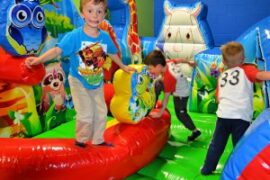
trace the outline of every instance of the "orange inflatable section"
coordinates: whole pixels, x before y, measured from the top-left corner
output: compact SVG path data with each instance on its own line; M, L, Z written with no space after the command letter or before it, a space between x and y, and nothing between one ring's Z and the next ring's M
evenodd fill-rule
M79 148L74 145L74 139L13 139L5 138L0 139L0 173L2 179L16 179L20 178L31 179L76 179L81 178L96 179L100 180L105 179L121 179L136 172L154 159L164 146L168 138L170 123L170 114L166 111L160 119L154 119L147 117L137 124L133 125L120 123L109 128L105 131L105 140L114 144L114 147L99 147L90 145L86 148Z

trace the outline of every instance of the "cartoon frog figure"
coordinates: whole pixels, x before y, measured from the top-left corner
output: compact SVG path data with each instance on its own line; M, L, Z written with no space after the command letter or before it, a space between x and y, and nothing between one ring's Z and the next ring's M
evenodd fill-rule
M132 115L131 115L135 121L138 121L148 114L148 112L154 107L155 101L155 95L153 83L153 80L149 74L145 65L139 73L134 73L132 79L132 86L133 91L132 92L132 96L130 102L129 110Z

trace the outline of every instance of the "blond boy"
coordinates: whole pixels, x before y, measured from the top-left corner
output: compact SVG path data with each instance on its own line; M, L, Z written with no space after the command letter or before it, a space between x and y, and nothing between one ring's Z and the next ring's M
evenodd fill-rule
M201 174L208 175L215 171L219 160L227 143L229 136L232 135L233 146L235 146L251 123L253 112L253 83L270 79L270 72L260 71L254 65L248 64L244 64L244 48L239 42L229 42L221 47L223 62L226 70L222 73L218 80L217 89L217 102L218 100L217 121L213 137L209 146L204 165L201 170Z

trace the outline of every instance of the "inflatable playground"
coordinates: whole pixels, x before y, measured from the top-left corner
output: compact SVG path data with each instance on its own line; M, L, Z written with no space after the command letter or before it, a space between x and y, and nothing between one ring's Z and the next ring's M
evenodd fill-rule
M245 62L256 64L259 69L270 71L270 6L266 0L259 3L249 0L229 1L157 0L144 2L137 0L108 0L108 14L105 20L100 23L100 28L110 35L124 64L133 67L138 71L128 74L121 70L107 56L104 66L104 95L108 109L107 124L104 136L105 140L112 143L112 147L87 145L86 149L74 146L76 115L67 79L69 72L69 57L59 57L43 65L38 65L30 69L25 66L25 59L30 56L41 54L57 44L67 32L82 26L84 22L79 13L79 0L1 0L0 23L0 167L1 179L137 179L266 179L270 179L270 132L270 113L269 104L270 86L269 82L254 84L254 102L253 122L234 149L230 139L214 173L204 177L200 173L215 126L217 105L215 98L217 78L224 68L219 47L228 41L238 41L245 47ZM195 141L186 141L190 132L179 122L174 111L173 100L170 99L166 110L159 119L148 117L149 112L156 111L161 108L159 103L155 103L154 81L143 62L146 55L154 49L162 50L168 59L184 58L197 63L195 69L180 63L181 70L190 82L188 109L193 120L202 133ZM140 36L141 25L153 31L151 36ZM153 13L150 22L146 20L149 13Z

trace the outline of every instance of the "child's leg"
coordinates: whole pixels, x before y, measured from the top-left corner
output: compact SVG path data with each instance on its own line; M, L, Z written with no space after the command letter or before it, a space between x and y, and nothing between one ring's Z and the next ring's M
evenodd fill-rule
M155 85L154 83L155 87L156 101L156 103L160 94L164 89L164 87L163 83L161 79L157 79L156 81L155 79Z
M100 144L104 142L104 137L103 137L106 126L107 118L107 108L104 97L104 87L99 88L94 90L91 90L91 96L93 103L94 111L93 130L93 135L92 144Z
M177 118L183 123L186 128L192 131L196 129L195 125L192 120L188 113L187 112L187 108L186 108L188 100L188 97L183 97L173 96L174 103L174 107Z
M76 112L76 141L80 143L86 143L92 135L92 128L93 110L91 102L89 99L88 93L86 89L83 86L77 79L70 76L68 77L69 81L72 98Z
M232 121L226 119L218 118L216 124L215 131L211 142L208 148L208 150L204 164L203 168L201 169L201 173L205 175L211 174L213 170L214 171L215 170L219 160L224 150L228 140L230 133L228 125L228 121Z
M251 123L243 120L238 119L240 120L236 119L238 120L234 120L233 122L232 131L232 136L233 146L235 147L238 142L241 138L249 126L250 124Z

